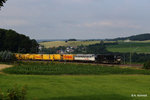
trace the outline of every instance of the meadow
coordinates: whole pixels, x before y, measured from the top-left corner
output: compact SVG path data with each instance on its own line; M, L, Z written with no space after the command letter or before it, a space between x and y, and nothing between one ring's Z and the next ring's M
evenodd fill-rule
M50 75L52 76L38 75L0 75L0 87L2 91L6 91L7 89L12 87L17 84L20 87L25 85L28 87L27 90L27 100L150 100L150 83L149 85L150 76L146 75L64 75L58 76ZM132 94L136 95L140 94L144 94L149 95L146 97L133 97L131 96Z

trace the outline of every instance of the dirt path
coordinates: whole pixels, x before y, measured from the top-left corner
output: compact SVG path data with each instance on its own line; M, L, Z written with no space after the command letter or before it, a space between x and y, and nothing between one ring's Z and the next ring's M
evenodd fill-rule
M5 74L2 72L1 71L6 68L12 67L12 65L0 64L0 74Z

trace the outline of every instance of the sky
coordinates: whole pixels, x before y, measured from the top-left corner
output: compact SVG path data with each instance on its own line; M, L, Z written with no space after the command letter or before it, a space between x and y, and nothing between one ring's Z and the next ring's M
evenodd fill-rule
M110 38L123 37L140 34L145 33L150 33L150 8L149 3L150 5L150 0L8 0L1 9L0 14L0 28L12 29L19 33L27 35L31 38L38 39L68 39L72 38L81 39L106 39Z

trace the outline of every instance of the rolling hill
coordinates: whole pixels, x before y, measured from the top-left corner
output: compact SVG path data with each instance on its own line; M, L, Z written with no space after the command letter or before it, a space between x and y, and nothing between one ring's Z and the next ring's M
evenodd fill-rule
M135 35L127 37L121 37L113 39L106 39L109 41L113 41L124 40L128 40L128 39L132 41L143 41L150 40L150 33L145 33L143 34Z

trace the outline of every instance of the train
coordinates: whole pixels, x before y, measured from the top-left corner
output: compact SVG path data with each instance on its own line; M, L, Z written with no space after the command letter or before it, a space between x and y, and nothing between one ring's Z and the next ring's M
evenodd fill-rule
M68 62L66 61L73 62L93 62L97 63L110 64L120 64L121 62L121 57L116 55L107 54L103 55L105 54L96 54L98 55L94 54L15 54L16 59L19 60L26 60L41 61L64 61Z

